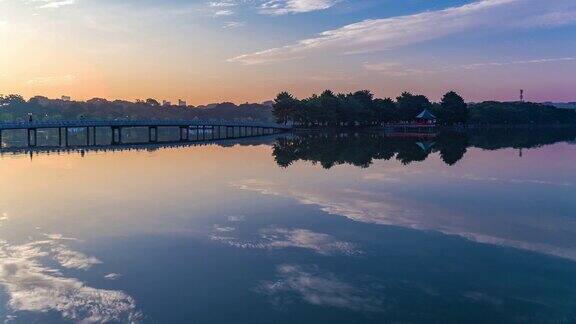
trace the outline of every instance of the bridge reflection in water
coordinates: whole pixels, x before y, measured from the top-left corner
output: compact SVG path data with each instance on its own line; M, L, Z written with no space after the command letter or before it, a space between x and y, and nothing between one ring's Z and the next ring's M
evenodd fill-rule
M140 144L160 143L165 144L173 144L191 142L223 140L277 134L290 128L281 125L261 123L198 121L200 120L187 121L183 120L171 121L142 120L138 121L133 120L119 121L81 121L30 122L0 123L0 151L5 152L15 152L23 149L40 148L40 150L54 150L64 148L98 147L109 146L134 146ZM26 131L25 147L4 147L2 136L4 132L22 130ZM147 140L136 143L126 143L123 134L126 129L147 129ZM38 140L38 130L57 130L57 145L46 145L39 147ZM159 129L178 129L177 140L159 141ZM69 141L69 134L84 132L84 143L71 145ZM108 134L109 142L104 144L97 144L97 134L102 136L104 132Z

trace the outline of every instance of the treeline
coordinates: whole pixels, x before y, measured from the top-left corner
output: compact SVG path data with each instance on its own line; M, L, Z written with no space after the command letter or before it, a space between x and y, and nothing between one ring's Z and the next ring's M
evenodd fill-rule
M274 120L271 106L260 104L244 104L238 105L228 102L195 107L191 106L162 105L154 99L150 99L134 102L120 100L110 101L99 98L91 99L85 102L79 101L67 101L37 96L26 101L19 95L0 96L0 121L21 121L28 120L30 113L35 120L54 119L66 119L66 120L83 118L90 119L184 119L188 120L197 119L252 120L266 122L270 122Z
M576 129L572 127L558 127L548 129L536 128L532 129L496 130L464 132L448 131L442 131L434 137L394 137L381 133L374 132L346 133L333 132L325 133L306 133L286 138L280 138L273 148L273 155L278 165L282 167L287 167L297 161L305 161L319 164L328 169L337 165L348 164L365 168L370 166L374 160L388 160L395 159L403 164L423 161L436 152L440 159L448 165L454 165L464 157L469 148L473 147L488 150L511 148L518 149L527 149L562 142L572 142L576 140Z
M468 123L473 124L498 124L502 125L511 124L520 124L524 125L535 124L571 124L576 123L576 111L567 109L558 108L551 106L536 103L526 102L500 102L488 101L469 105L469 116Z
M441 125L468 124L567 124L576 123L576 111L556 108L552 106L523 102L485 102L477 104L467 104L461 96L453 91L447 92L439 103L433 103L425 96L404 92L394 100L390 98L376 98L369 90L364 90L346 94L336 94L328 89L321 94L300 100L286 92L278 94L273 105L273 113L278 123L292 123L297 126L315 127L328 126L372 126L390 123L399 123L414 122L419 114L427 110L436 117L436 122Z

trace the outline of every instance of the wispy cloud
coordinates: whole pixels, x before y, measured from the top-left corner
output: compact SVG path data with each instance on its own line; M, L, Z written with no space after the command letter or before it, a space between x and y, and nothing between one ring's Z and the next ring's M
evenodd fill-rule
M290 14L303 13L327 9L332 7L340 1L336 0L270 0L272 1L267 1L261 5L260 12L264 14L275 15L281 15Z
M576 5L573 1L565 0L557 0L552 3L548 0L482 0L461 6L410 15L379 19L371 19L352 24L333 30L326 31L313 38L305 39L293 44L238 56L228 60L244 64L258 64L296 59L321 51L329 51L342 54L357 53L385 50L416 43L440 38L474 29L488 30L496 28L519 28L518 21L523 20L525 26L547 14L553 16L564 11L576 10ZM573 22L570 15L562 20L562 24ZM548 19L548 25L555 25L554 20Z
M364 68L368 70L386 74L392 76L407 76L412 75L431 74L437 72L429 69L425 69L413 68L407 67L400 63L394 62L381 62L379 63L364 63Z
M229 22L225 22L223 26L224 29L232 29L241 27L245 26L245 24L244 22L234 21L227 21Z
M460 66L461 68L468 69L474 69L486 67L498 67L516 65L541 64L546 63L567 62L576 61L576 57L563 57L561 58L545 58L526 60L520 60L504 62L490 62L474 63Z
M397 77L431 74L453 71L460 70L474 70L486 68L501 68L506 67L538 64L561 63L576 62L576 57L562 57L560 58L543 58L511 61L489 62L481 62L452 66L446 66L435 68L426 68L410 67L397 62L379 62L375 63L367 62L362 65L366 70L376 72L390 76Z
M27 0L24 2L36 4L38 9L57 9L61 7L72 5L73 5L78 1L74 0Z
M211 7L219 8L226 7L231 7L236 6L236 3L231 2L227 1L214 1L212 2L208 2L208 6Z
M214 12L213 15L215 17L219 17L235 15L233 14L236 13L232 10L226 9L222 9Z

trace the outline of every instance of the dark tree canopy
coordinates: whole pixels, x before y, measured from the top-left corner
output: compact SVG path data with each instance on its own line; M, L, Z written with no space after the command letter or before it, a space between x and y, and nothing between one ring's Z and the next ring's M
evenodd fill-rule
M441 108L435 110L439 118L441 118L444 122L449 124L460 123L465 123L468 118L468 107L463 98L454 91L450 91L444 95L439 106Z
M288 122L292 112L295 108L298 103L297 99L295 99L292 95L287 92L282 92L278 94L274 102L274 108L273 113L275 117L278 122L286 124Z
M576 110L562 109L540 104L520 102L507 103L503 102L486 102L478 104L467 104L462 96L453 91L447 92L439 103L432 103L426 96L404 92L394 100L387 98L383 99L377 98L367 89L346 94L341 93L336 94L329 89L318 95L314 94L310 97L300 100L286 92L280 93L273 104L273 111L278 123L292 123L297 126L315 127L360 126L373 126L393 123L414 122L417 116L427 109L437 118L437 123L441 125L472 124L561 124L576 123Z
M148 105L156 107L160 106L160 103L156 100L152 98L149 98L145 101Z

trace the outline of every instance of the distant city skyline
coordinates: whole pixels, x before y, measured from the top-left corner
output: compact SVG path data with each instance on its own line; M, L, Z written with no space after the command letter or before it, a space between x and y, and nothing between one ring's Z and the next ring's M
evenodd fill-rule
M576 2L572 0L441 0L432 2L421 0L225 0L203 1L169 0L129 1L95 0L0 0L0 94L18 93L28 98L37 95L58 99L65 95L77 100L87 100L95 97L130 100L151 98L197 105L228 101L236 103L268 101L283 89L303 98L328 88L342 93L367 88L380 97L394 97L405 91L424 94L436 102L446 91L455 90L470 102L489 100L516 101L522 88L525 101L576 102Z

